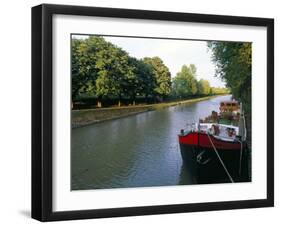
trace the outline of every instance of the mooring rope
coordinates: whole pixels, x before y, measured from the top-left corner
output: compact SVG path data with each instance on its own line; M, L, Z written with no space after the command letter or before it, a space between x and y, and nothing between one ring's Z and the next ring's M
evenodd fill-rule
M237 140L241 145L240 151L240 155L239 168L239 175L241 176L242 161L242 157L243 145L241 141Z
M223 162L223 161L220 157L220 156L213 143L208 133L208 132L206 133L209 139L216 154L226 173L228 176L231 182L234 183L234 181L228 171L226 167Z
M244 113L243 112L243 116L244 130L244 135L243 140L245 141L247 138L247 131L245 119Z

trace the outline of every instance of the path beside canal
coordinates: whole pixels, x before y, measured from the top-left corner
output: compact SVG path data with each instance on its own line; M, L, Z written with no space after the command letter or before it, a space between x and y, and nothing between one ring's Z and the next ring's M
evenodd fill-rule
M191 104L182 104L153 111L146 112L136 115L94 124L78 128L72 130L71 137L71 190L102 189L144 187L194 184L193 176L183 164L178 142L178 133L189 124L199 121L200 118L205 118L213 111L219 111L220 102L231 100L231 95L227 96L221 96L202 101L198 101Z
M105 108L76 110L72 110L72 118L71 120L72 128L77 128L79 127L101 122L125 117L145 112L159 109L177 105L192 103L207 100L217 96L208 96L206 97L197 98L191 99L178 101L162 103L145 105L140 105L120 107Z

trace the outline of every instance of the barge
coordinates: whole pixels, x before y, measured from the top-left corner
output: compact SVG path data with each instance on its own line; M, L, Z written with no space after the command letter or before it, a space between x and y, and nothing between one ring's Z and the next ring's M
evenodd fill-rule
M248 152L246 140L246 128L244 115L242 109L242 104L240 104L236 100L220 102L219 113L213 111L212 114L204 119L200 119L198 123L189 124L187 129L182 129L178 137L182 157L184 166L188 168L188 170L192 176L192 181L196 184L200 184L236 182L243 182L248 181Z

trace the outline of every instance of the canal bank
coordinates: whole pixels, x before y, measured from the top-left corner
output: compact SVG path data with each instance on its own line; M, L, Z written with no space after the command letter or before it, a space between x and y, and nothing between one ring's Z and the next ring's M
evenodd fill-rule
M121 107L104 108L96 109L74 110L72 110L72 118L71 120L72 128L76 128L84 126L111 120L117 119L134 115L145 112L150 111L156 110L168 107L184 104L192 103L207 100L208 100L217 96L209 96L205 97L191 99L164 103L145 105L141 105Z
M201 118L209 116L211 111L219 111L220 102L231 100L231 96L220 96L207 100L195 102L191 104L179 104L174 106L162 108L158 110L145 112L128 117L124 117L117 120L109 120L102 123L96 123L71 130L71 190L101 189L118 188L143 187L177 185L185 185L194 184L193 175L183 164L178 142L178 135L181 129L185 128L187 124L197 122Z

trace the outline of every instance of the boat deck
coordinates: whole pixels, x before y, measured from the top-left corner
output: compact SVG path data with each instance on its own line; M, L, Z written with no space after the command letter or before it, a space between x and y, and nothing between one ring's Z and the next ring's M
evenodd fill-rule
M236 135L240 134L239 133L239 127L231 125L223 124L205 123L200 123L199 126L200 131L207 133L210 133L215 137L222 140L229 141L233 141L236 139Z

